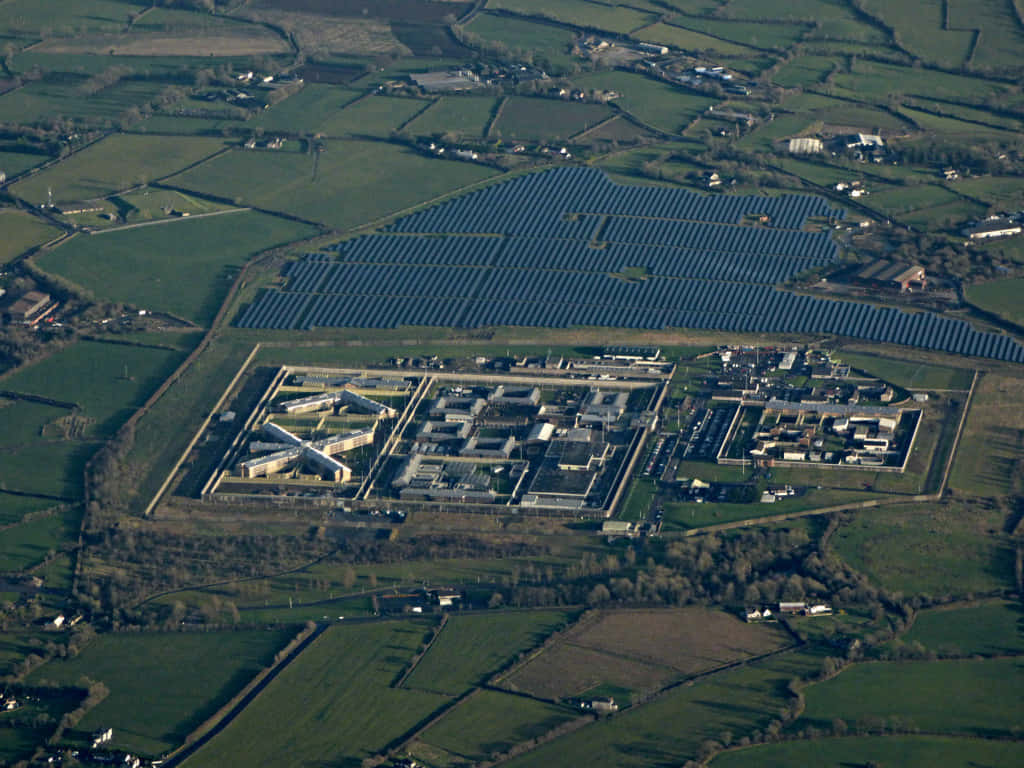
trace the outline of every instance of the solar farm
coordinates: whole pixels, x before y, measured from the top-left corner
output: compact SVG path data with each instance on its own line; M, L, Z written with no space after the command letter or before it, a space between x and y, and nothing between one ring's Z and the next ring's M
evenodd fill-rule
M227 428L235 434L199 494L217 501L309 502L316 505L350 505L364 511L401 502L405 507L438 504L470 509L505 508L603 516L610 513L635 463L666 387L660 378L620 379L591 382L585 375L505 376L440 373L406 376L393 371L286 367L275 370L258 402L243 422L233 410L206 426L208 443Z
M593 168L562 168L520 177L404 217L382 231L339 243L332 253L309 254L286 267L284 288L268 290L241 312L236 324L244 328L294 330L335 327L382 328L425 326L474 328L500 325L559 328L585 326L643 329L688 328L740 332L829 334L1018 362L1024 361L1024 348L1008 336L978 331L964 321L925 312L912 313L861 303L821 299L779 290L776 285L811 268L834 263L839 255L827 227L843 213L815 196L706 196L679 189L620 185Z

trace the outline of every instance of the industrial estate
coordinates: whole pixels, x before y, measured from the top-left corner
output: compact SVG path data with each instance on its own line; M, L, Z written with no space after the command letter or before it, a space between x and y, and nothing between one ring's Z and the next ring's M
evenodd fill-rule
M0 0L0 767L537 768L804 768L1014 768L1024 764L1024 137L1024 4L1002 0L545 0Z

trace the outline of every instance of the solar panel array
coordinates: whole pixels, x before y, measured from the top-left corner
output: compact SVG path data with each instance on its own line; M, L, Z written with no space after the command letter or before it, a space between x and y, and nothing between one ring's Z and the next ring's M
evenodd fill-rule
M680 327L745 332L834 334L966 354L1024 362L1024 348L1007 336L978 332L965 322L941 316L817 298L777 290L774 286L805 270L836 260L836 248L827 232L802 231L809 216L836 218L841 214L819 198L807 196L754 197L706 196L671 188L622 186L592 168L564 168L521 177L398 220L386 233L369 235L339 244L334 254L311 254L287 267L287 287L267 291L241 314L237 325L250 328L303 329L318 327L392 328L404 325L467 327L506 325L547 327L600 326L646 329ZM767 226L741 226L749 215L768 216Z

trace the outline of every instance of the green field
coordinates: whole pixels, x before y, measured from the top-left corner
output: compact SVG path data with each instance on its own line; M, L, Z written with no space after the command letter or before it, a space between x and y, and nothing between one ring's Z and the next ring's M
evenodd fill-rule
M428 106L429 102L423 99L405 98L372 95L360 99L345 107L335 115L320 126L319 132L329 137L368 136L385 138L410 118Z
M449 700L446 696L390 687L423 640L428 625L421 621L392 621L333 627L286 667L248 707L221 733L185 763L188 768L245 764L284 766L317 765L328 756L339 765L351 765L383 747L406 732Z
M79 731L87 733L102 726L114 728L114 747L150 755L164 753L183 741L185 737L249 682L295 634L295 629L278 629L270 631L256 630L184 633L110 634L98 638L73 659L51 662L33 672L31 680L37 683L47 680L66 685L79 685L82 676L105 684L111 694L86 716L79 725Z
M1024 615L1019 604L1002 601L966 607L933 609L921 612L917 615L911 628L901 639L905 643L919 643L927 649L946 655L972 656L977 654L993 656L1017 654L1024 654Z
M615 71L590 74L576 78L575 82L579 87L617 91L623 96L615 101L616 106L626 111L642 122L669 133L678 133L709 107L716 103L715 99L693 94L660 81L653 80L634 73Z
M832 540L835 551L855 569L867 575L876 586L907 594L960 595L1013 588L1013 556L1011 548L998 537L1005 523L1000 511L960 502L941 505L911 505L862 511L850 522L839 529Z
M864 722L869 718L893 724L898 723L930 733L996 737L1018 732L1020 724L1017 707L1007 704L1020 701L1019 693L1024 680L1024 659L1008 659L911 662L883 662L856 664L829 680L805 689L806 711L795 726L808 725L828 728L836 717L852 723Z
M439 98L432 106L412 121L405 129L416 135L441 135L450 134L472 138L481 137L490 119L497 100L493 97L450 96Z
M38 513L54 507L58 504L51 500L43 499L0 492L0 526L5 526L22 521L28 514L33 512Z
M857 369L878 377L895 386L910 390L949 389L966 390L970 388L973 375L972 371L960 368L950 368L871 355L843 352L837 358Z
M870 765L906 768L976 768L981 765L990 768L1013 768L1024 762L1024 743L1011 741L996 741L938 736L894 736L828 738L761 745L723 753L711 762L712 768L791 768L797 766L814 766L818 768L850 768Z
M9 390L72 402L79 406L82 416L91 422L86 429L86 436L110 437L131 414L183 360L185 354L168 350L84 340L68 347L3 379L0 386Z
M812 488L802 495L789 497L770 504L713 502L709 503L672 502L665 504L664 530L682 530L782 514L798 512L877 499L879 494L867 491L824 488ZM801 468L794 471L798 477L802 472ZM701 475L703 481L709 475Z
M321 153L314 177L314 158L306 154L234 151L174 178L173 185L229 199L241 204L251 204L281 211L340 229L355 227L433 199L494 175L497 171L479 164L428 158L403 147L384 142L334 141Z
M766 727L790 698L786 688L791 678L803 676L820 665L820 658L814 654L793 652L701 679L690 686L679 687L651 702L561 737L507 763L510 768L547 768L554 765L586 765L595 768L647 768L660 765L679 765L696 756L702 742L708 739L718 739L725 730L738 736Z
M1020 390L1020 379L987 374L980 379L971 403L960 444L950 477L950 485L959 490L984 496L1019 492L1023 478L1021 470L1021 449L1024 445L1024 413L1013 404L1018 401Z
M1024 326L1024 305L1021 301L1022 292L1024 292L1024 278L1010 278L987 282L970 286L965 293L969 301L985 310L1003 317L1011 322Z
M831 57L817 56L802 56L796 57L782 65L772 76L772 82L787 88L811 86L822 83L826 77L837 65L837 60Z
M403 686L445 694L457 695L482 682L486 677L506 664L517 654L539 645L547 636L565 623L567 619L566 613L553 611L530 611L487 615L452 616Z
M491 128L490 137L494 138L545 141L563 141L576 134L600 123L614 115L610 107L597 104L583 104L550 99L512 97L503 104L499 118Z
M111 32L123 30L128 12L140 9L141 4L131 4L117 0L84 0L69 8L65 0L13 0L0 5L0 27L16 35L36 37L42 29L48 29L59 34L70 34L74 32L97 31Z
M658 22L642 29L637 35L639 39L689 51L706 51L721 55L744 55L757 53L750 47L714 37L703 33L674 24Z
M655 15L628 8L628 4L620 5L609 3L590 2L586 0L490 0L488 8L503 9L524 14L541 16L578 26L593 27L626 34L655 21Z
M98 142L75 154L55 166L16 183L12 188L15 194L37 204L47 202L49 189L56 203L101 197L164 177L215 153L225 146L221 139L194 137L163 137L132 134L117 134Z
M485 43L498 43L513 51L524 51L533 54L534 62L554 75L564 72L571 67L573 60L569 52L573 42L573 34L568 30L558 26L540 23L517 18L505 17L486 12L475 15L465 30Z
M23 152L0 150L0 171L6 174L9 181L16 175L28 170L41 164L50 159L47 155Z
M63 544L72 540L77 536L81 520L81 509L74 508L45 516L41 516L8 528L3 528L0 537L0 571L17 571L35 565L45 559L48 554L55 551ZM0 505L5 501L0 496Z
M59 230L45 223L40 219L20 211L6 210L0 210L0 229L3 233L3 238L0 242L0 266L4 265L30 248L52 240L60 234Z
M100 298L154 311L166 312L199 324L207 324L212 320L225 296L236 271L258 251L314 235L313 227L255 212L239 212L205 218L172 220L168 223L93 235L80 235L38 259L40 267L80 285Z
M504 752L515 745L540 736L579 715L568 708L541 702L525 697L489 690L483 690L458 706L437 723L422 733L419 739L427 744L468 760L481 760L497 753Z

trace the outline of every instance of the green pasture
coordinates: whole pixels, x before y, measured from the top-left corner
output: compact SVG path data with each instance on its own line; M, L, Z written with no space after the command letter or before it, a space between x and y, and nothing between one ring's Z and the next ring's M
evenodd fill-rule
M50 681L65 685L79 685L83 676L105 684L111 694L85 716L77 728L84 735L102 726L114 728L113 747L149 755L162 754L184 741L185 737L237 693L263 668L271 664L274 656L297 633L293 627L288 629L128 634L108 634L97 638L73 659L55 660L35 670L30 678L32 682Z
M763 21L756 23L710 18L688 17L674 17L672 23L719 39L755 48L784 50L790 48L803 34L809 28L805 23L784 22L780 23L770 23Z
M829 737L767 744L732 750L721 754L710 763L711 768L788 768L813 765L817 768L849 768L870 765L906 768L976 768L983 765L992 768L1012 768L1024 762L1024 743L941 736L891 736L850 736L838 738Z
M418 737L422 741L468 760L482 760L497 753L505 752L515 745L541 736L579 715L566 707L542 702L526 697L490 690L483 690L461 704Z
M986 374L980 380L971 403L950 477L950 485L958 490L982 496L1019 493L1024 479L1021 472L1021 450L1024 445L1024 413L1015 404L1019 402L1020 379Z
M876 61L858 59L851 63L851 73L838 73L834 78L834 82L840 89L848 91L857 100L875 99L881 102L887 100L891 93L946 99L954 102L981 103L989 96L1006 92L1007 86L988 80L932 70L908 67Z
M1013 588L1013 552L999 537L1005 522L1000 512L978 505L949 503L908 505L860 511L851 521L841 526L832 540L833 548L849 565L867 576L877 586L906 594L959 595L983 593Z
M5 429L0 430L0 487L9 490L66 497L71 498L81 493L83 479L82 472L85 462L97 447L96 443L67 440L46 436L46 429L71 413L66 409L24 400L4 400L0 413Z
M3 234L0 244L0 266L4 265L30 248L51 240L60 235L60 230L27 213L15 210L0 210L0 230Z
M590 74L578 77L575 82L579 87L609 90L614 90L624 95L614 103L619 107L642 122L669 133L678 133L710 106L716 103L715 99L690 93L662 82L629 72L614 71Z
M980 125L974 122L968 122L953 116L938 115L919 109L915 109L908 106L903 106L896 109L900 114L912 121L922 130L945 138L977 140L982 139L1009 139L1007 131L993 125Z
M821 56L798 56L784 63L772 76L772 81L776 84L786 88L806 87L822 83L830 72L835 68L837 62L836 58Z
M436 135L453 134L470 138L481 138L498 100L494 97L447 96L440 98L424 112L415 118L405 129L416 135Z
M995 656L1024 654L1024 614L1019 603L1000 600L966 607L940 608L922 611L918 613L910 630L900 638L906 644L919 643L926 648L943 655L970 656L976 655Z
M980 29L980 38L974 47L970 61L972 67L997 72L1020 71L1021 63L1020 53L1024 48L1024 31L1021 20L1022 9L1017 4L1016 13L1013 6L1000 0L979 0L967 6L959 3L948 4L949 26L954 29Z
M166 176L215 153L224 146L223 140L200 137L162 137L131 134L117 134L88 147L47 170L16 183L12 189L17 195L37 204L46 202L50 190L56 203L101 197Z
M2 387L9 390L73 402L80 407L82 416L93 421L85 434L100 437L110 437L183 360L185 354L166 350L84 340L69 346L3 379Z
M568 53L573 43L573 35L569 30L558 26L531 21L525 19L502 16L484 12L476 15L464 29L487 43L498 43L513 51L518 50L530 52L541 65L551 69L550 74L558 74L567 70L571 67L574 58Z
M65 0L12 0L0 4L0 27L15 37L38 38L43 33L60 36L86 32L117 32L124 28L129 13L143 9L143 5L122 0L83 0L70 7Z
M702 51L711 52L721 55L749 55L757 52L750 47L716 37L672 23L659 22L643 28L635 34L637 38L647 42L652 42L687 51Z
M55 552L60 546L73 540L77 537L81 519L81 511L78 507L35 518L3 530L0 534L0 571L19 571L39 563L45 559L48 553ZM5 501L0 496L0 505Z
M501 109L500 117L492 127L489 136L493 138L530 140L535 141L564 141L576 134L595 126L613 115L611 108L604 105L569 102L554 99L514 97L507 100Z
M666 764L677 765L695 758L703 740L718 739L725 730L737 735L765 728L791 698L786 688L791 678L804 676L821 665L820 657L810 652L793 652L779 655L699 680L690 685L678 687L649 703L600 721L547 743L506 763L511 768L546 768L553 765L586 765L595 768L652 768Z
M16 175L22 173L47 161L52 158L47 155L23 152L0 150L0 171L4 172L9 180Z
M1019 733L1020 724L1018 708L1007 704L1020 701L1019 692L1024 681L1024 659L1000 659L862 663L854 665L833 678L805 689L806 710L794 726L810 725L827 729L837 717L852 724L872 719L893 725L897 723L929 733L996 737Z
M247 204L278 210L340 229L356 227L447 194L495 175L496 171L480 164L426 157L407 148L385 142L332 141L318 157L289 153L233 151L173 178L173 185Z
M623 5L599 3L586 0L490 0L488 8L498 10L506 10L527 15L535 15L563 22L571 25L603 29L622 34L627 34L656 20L654 14L638 11Z
M249 124L270 133L277 131L293 134L300 126L303 131L320 132L329 124L338 117L342 109L361 96L360 92L336 85L318 84L307 84L297 93L278 103L254 118Z
M190 768L231 764L298 765L319 763L327 756L343 765L364 759L414 727L450 699L440 695L391 687L424 639L429 624L423 621L391 621L332 627L283 670L251 704L219 734L184 764Z
M879 109L863 104L852 104L848 101L814 93L805 92L793 95L783 101L782 106L788 111L802 114L830 125L862 129L868 132L890 131L897 132L905 132L913 127L909 120L902 119L885 110Z
M403 686L407 688L416 688L449 695L457 695L482 682L486 677L506 664L516 655L537 646L550 634L566 623L567 614L559 611L525 611L482 615L453 615Z
M874 192L864 201L867 205L889 216L895 216L912 212L925 208L947 204L959 200L957 195L943 187L936 185L915 185L903 188L891 188L878 192Z
M663 526L665 530L684 530L706 526L748 520L754 521L762 517L801 512L844 504L850 504L879 498L879 494L868 491L826 488L812 489L799 496L788 497L770 504L757 501L750 503L725 503L711 502L699 504L691 502L670 502L665 504Z
M973 285L967 288L966 294L969 301L987 311L992 312L1006 319L1019 325L1024 325L1024 302L1020 301L1024 293L1024 278L1008 278Z
M82 286L99 298L150 310L167 312L199 324L209 323L215 315L228 290L236 272L254 255L266 249L311 236L316 231L313 227L252 211L241 211L203 218L172 219L163 223L131 229L75 237L38 260L40 267Z
M167 219L171 211L177 214L186 214L193 216L227 210L228 206L185 194L179 191L152 187L146 187L139 190L116 196L109 201L117 207L119 214L127 224L134 224Z
M919 0L913 3L887 3L880 0L866 0L863 5L864 9L894 29L903 46L923 60L947 68L956 69L963 66L971 52L974 34L967 28L945 28L943 16L945 4L940 0Z
M797 114L783 114L770 121L761 124L748 134L742 137L736 144L741 148L754 151L769 151L773 149L776 141L785 138L789 138L803 134L814 121L809 116Z
M0 95L0 122L30 125L49 122L56 116L84 120L94 125L119 120L133 107L140 107L152 101L171 84L155 80L140 80L124 79L92 95L86 95L83 88L89 76L80 73L51 71L44 74L42 78L28 83L23 87Z
M57 502L47 499L35 497L18 495L10 493L0 492L0 526L5 526L20 522L30 513L42 512L56 506ZM2 413L6 416L6 412L0 411Z
M859 370L879 378L895 386L910 390L945 389L968 390L974 374L968 369L939 366L866 354L843 352L839 356L840 360Z
M984 176L975 178L962 179L957 182L955 187L958 192L980 199L993 206L997 206L1005 210L1018 210L1024 208L1024 185L1019 177L1011 176Z
M385 138L405 122L429 105L428 101L422 99L393 97L378 95L370 95L359 99L348 105L320 126L319 132L331 137L368 136Z
M909 211L900 216L901 221L909 225L924 231L952 230L956 234L967 223L975 220L984 216L986 212L985 207L966 199L958 197L948 202Z

